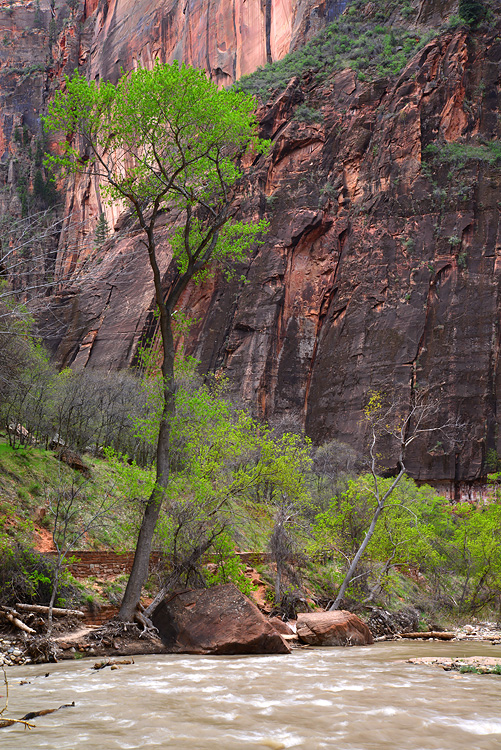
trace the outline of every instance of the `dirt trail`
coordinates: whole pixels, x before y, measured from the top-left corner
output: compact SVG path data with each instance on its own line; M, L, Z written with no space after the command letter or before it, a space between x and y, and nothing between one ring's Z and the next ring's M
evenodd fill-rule
M55 551L55 548L51 532L44 528L39 526L35 526L34 544L34 548L37 552L42 553L50 552Z

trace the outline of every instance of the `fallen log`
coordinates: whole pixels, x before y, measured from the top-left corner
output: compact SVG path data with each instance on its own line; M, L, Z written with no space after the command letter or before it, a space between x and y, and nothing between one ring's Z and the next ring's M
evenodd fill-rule
M31 728L36 725L29 723L24 717L21 719L17 719L3 718L3 715L8 708L9 692L9 686L6 672L4 666L0 664L0 668L3 674L4 683L5 689L5 702L3 707L0 711L0 728L10 727L16 724L22 724L25 728Z
M12 624L19 629L29 634L34 634L37 632L28 626L18 618L18 614L15 610L5 607L0 608L0 613Z
M37 726L33 724L21 719L0 719L0 728L3 728L11 726L15 724L21 724L25 726L25 728L32 728Z
M49 606L30 604L16 603L16 608L21 611L32 612L42 615L49 615ZM85 613L80 610L53 607L52 612L53 616L58 617L72 616L75 617L85 617Z
M399 633L398 636L402 638L415 639L436 639L448 641L453 639L457 635L453 632L429 631L423 632Z

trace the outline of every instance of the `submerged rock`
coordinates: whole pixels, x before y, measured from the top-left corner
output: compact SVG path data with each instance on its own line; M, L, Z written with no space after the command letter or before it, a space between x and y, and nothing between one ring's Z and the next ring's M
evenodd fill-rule
M301 641L314 646L341 646L368 645L373 643L373 638L368 626L356 615L343 609L331 612L302 613L298 615L297 626L297 633Z
M207 589L202 589L183 591L166 596L155 610L151 618L168 652L175 653L210 654L241 654L290 653L290 649L282 637L262 614L255 605L232 584L228 584Z

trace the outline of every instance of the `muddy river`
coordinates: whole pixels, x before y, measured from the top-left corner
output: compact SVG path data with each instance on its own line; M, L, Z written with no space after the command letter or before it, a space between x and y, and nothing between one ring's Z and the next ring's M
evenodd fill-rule
M501 749L501 677L446 672L439 668L405 663L410 656L501 656L501 647L483 643L378 643L371 647L296 650L289 656L206 657L173 655L137 657L134 664L94 672L92 659L49 665L8 668L9 706L4 716L19 718L26 713L75 701L75 706L33 720L37 727L30 730L14 727L0 730L1 750L131 750L153 748L204 750L250 750L260 748L288 748L354 750L497 750Z

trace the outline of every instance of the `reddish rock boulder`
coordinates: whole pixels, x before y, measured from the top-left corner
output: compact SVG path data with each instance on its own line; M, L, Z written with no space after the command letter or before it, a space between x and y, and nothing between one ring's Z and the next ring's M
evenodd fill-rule
M151 619L158 629L160 637L168 652L173 653L214 654L260 654L271 653L286 654L291 652L283 638L265 618L254 604L231 583L207 589L188 590L166 596L155 610Z
M340 646L369 645L373 643L373 637L367 625L356 615L347 611L339 610L330 612L302 613L298 614L297 627L297 633L300 640L308 644L318 646Z

